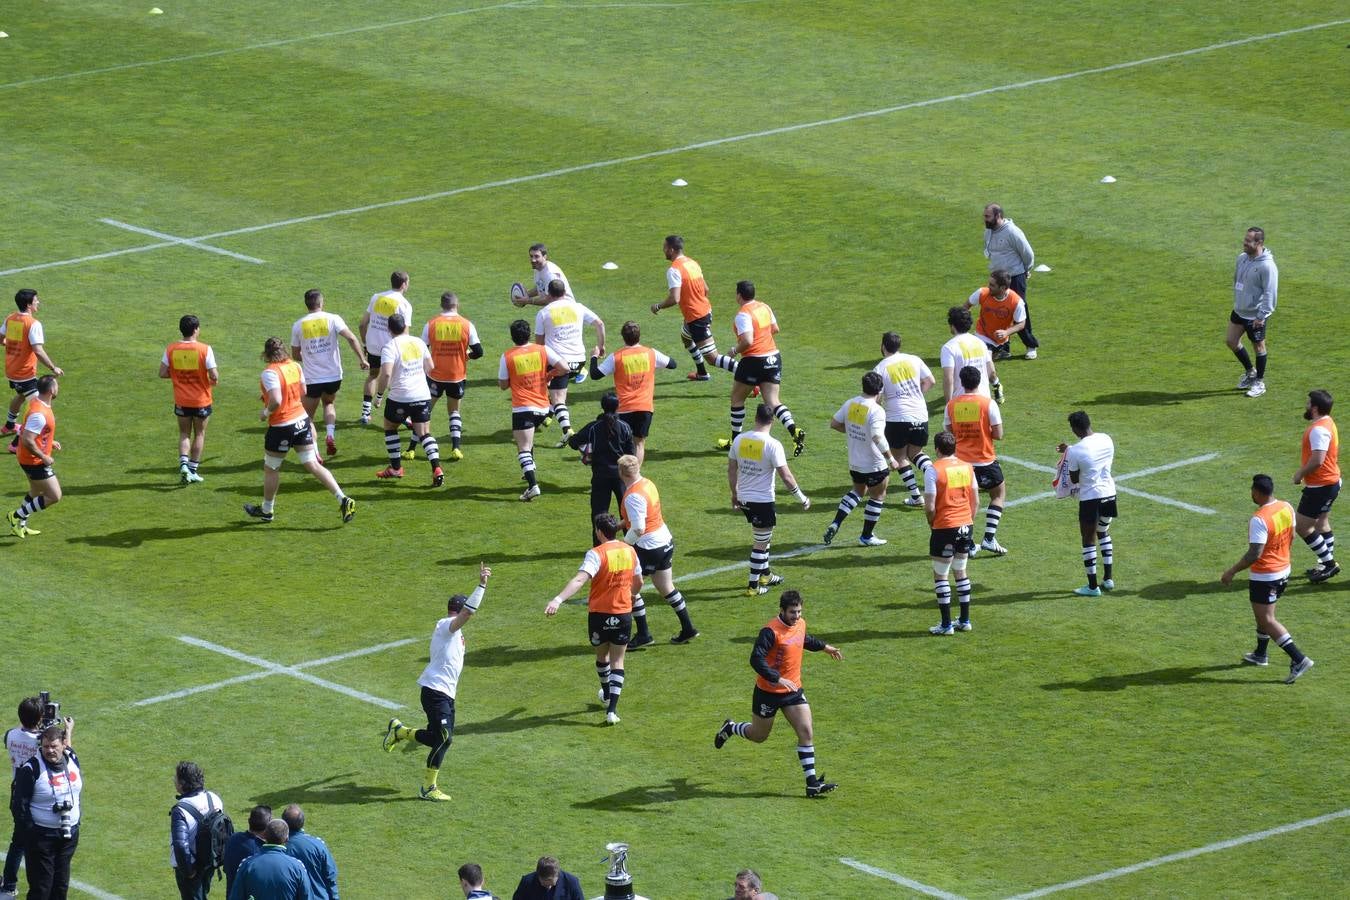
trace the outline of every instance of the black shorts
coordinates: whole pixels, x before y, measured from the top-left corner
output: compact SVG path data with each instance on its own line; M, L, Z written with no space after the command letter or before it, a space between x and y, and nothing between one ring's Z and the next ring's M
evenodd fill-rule
M341 379L338 380L320 383L307 383L305 397L312 399L318 399L325 395L335 395L339 390L342 383Z
M445 742L447 746L451 743L455 719L455 699L422 684L420 692L421 705L427 718L427 730L435 733L444 730Z
M372 377L377 376L382 366L382 362L380 354L372 354L367 351L367 361L370 367L369 374Z
M532 430L538 428L548 414L531 411L512 411L512 431Z
M209 418L212 412L212 406L208 405L204 407L185 407L174 405L174 412L175 416L181 418L189 418L204 419Z
M930 535L929 556L950 559L959 554L968 554L973 547L971 534L973 526L963 526L956 528L932 529Z
M776 524L776 504L772 502L742 502L741 506L743 514L751 526L757 528L773 528Z
M880 470L866 473L850 470L850 475L853 484L861 484L867 487L873 487L886 481L890 474L889 468L884 468Z
M1283 595L1288 583L1288 578L1284 578L1277 581L1267 581L1249 580L1249 597L1251 604L1272 605Z
M662 546L648 549L640 547L634 547L641 567L641 574L647 576L657 572L671 569L673 564L674 545L673 542Z
M800 705L806 705L808 702L801 687L795 692L782 693L766 691L756 685L753 691L752 700L752 713L755 717L772 719L779 710L786 707Z
M265 450L274 454L283 455L293 448L297 449L313 445L314 439L310 419L307 417L296 424L269 426L265 434L264 444Z
M586 364L584 362L571 362L567 363L569 370L567 374L551 378L548 383L548 390L563 390L567 388L572 379L577 373L581 372Z
M31 378L18 381L13 380L9 380L9 385L19 396L27 397L38 394L37 385L37 378Z
M1079 501L1078 516L1080 523L1097 524L1102 517L1113 519L1118 516L1117 507L1117 500L1115 496L1100 498Z
M887 421L885 428L885 435L888 443L893 450L900 450L908 446L926 447L929 439L929 431L927 422L919 423L896 421Z
M1298 514L1308 518L1317 518L1329 512L1340 491L1340 483L1321 486L1304 486L1297 509Z
M425 423L430 421L431 415L430 400L404 401L398 401L386 398L385 403L385 411L384 416L386 421L401 424L409 420L414 423Z
M465 396L467 385L467 380L451 382L438 381L428 378L427 383L433 400L439 398L443 395L451 399L461 399Z
M29 479L33 481L40 481L50 479L55 477L51 466L40 464L35 465L19 464Z
M1255 320L1245 318L1241 316L1234 310L1230 315L1230 322L1233 324L1241 325L1249 339L1253 342L1260 342L1265 340L1267 327L1266 322L1258 327L1254 323Z
M635 439L640 438L646 438L649 434L653 415L652 411L635 411L631 412L619 412L619 419L628 424Z
M983 465L973 465L976 480L979 490L988 491L1004 483L1005 479L998 461Z
M781 353L775 353L765 356L743 356L737 364L734 375L734 380L740 383L753 386L765 383L777 384L781 383L782 363Z
M687 339L697 346L709 341L712 337L712 314L709 313L701 317L684 323L681 330L682 337Z
M598 613L590 612L588 616L588 627L591 646L598 646L605 643L622 646L629 643L632 631L632 613Z

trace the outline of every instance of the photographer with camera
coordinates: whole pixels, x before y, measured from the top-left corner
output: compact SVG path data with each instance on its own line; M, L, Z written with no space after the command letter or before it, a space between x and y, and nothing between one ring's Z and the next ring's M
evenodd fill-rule
M25 853L29 900L65 900L69 885L71 860L78 846L83 780L77 757L68 742L75 721L68 717L43 729L40 736L39 752L17 770L12 791L11 808L18 829L25 834Z

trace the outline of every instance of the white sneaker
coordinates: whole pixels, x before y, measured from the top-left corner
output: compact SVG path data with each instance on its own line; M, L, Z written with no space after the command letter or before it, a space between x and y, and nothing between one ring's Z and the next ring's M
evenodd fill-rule
M1305 657L1302 661L1296 664L1291 664L1289 675L1285 678L1284 683L1288 684L1292 684L1302 675L1313 667L1314 661L1309 657Z
M528 502L541 495L542 491L539 485L536 484L529 487L521 494L519 498L521 501Z
M1254 398L1262 396L1266 391L1266 387L1263 380L1255 380L1247 391L1246 396L1250 398Z
M1035 360L1038 355L1037 348L1030 348L1026 350L1024 357L1027 360Z
M887 541L874 535L870 535L866 536L859 536L858 543L863 546L882 546L888 543Z
M923 498L911 496L904 499L902 506L911 508L921 508L923 505Z
M1244 374L1237 384L1237 388L1242 389L1250 388L1258 380L1254 370Z
M618 724L622 721L616 712L607 712L606 715L605 720L608 725L613 725Z
M979 549L984 550L999 556L1006 555L1009 551L1004 547L995 539L986 539L981 542Z

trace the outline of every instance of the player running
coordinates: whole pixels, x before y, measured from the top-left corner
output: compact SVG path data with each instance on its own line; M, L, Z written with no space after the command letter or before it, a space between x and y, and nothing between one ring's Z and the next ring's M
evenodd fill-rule
M484 352L474 324L460 314L458 296L451 291L441 295L441 312L423 325L422 340L430 350L433 364L427 379L431 397L429 413L439 398L445 395L449 421L449 433L452 446L449 456L452 461L463 460L460 404L467 388L467 360L481 358Z
M990 494L990 500L986 513L984 537L978 547L972 548L971 557L981 549L1002 557L1009 551L997 541L997 531L1001 520L1006 492L1005 479L997 459L994 442L1003 439L1002 419L998 403L990 397L979 393L978 388L983 379L975 366L965 366L960 371L960 379L964 392L952 397L945 409L944 426L954 433L957 443L956 453L959 458L973 465L979 489Z
M534 329L534 343L545 345L566 363L568 373L551 378L548 385L548 394L551 414L562 430L561 440L555 445L559 448L567 446L567 439L571 434L570 413L566 402L569 382L581 383L587 377L584 368L588 355L584 339L584 326L593 326L596 333L596 344L591 354L599 358L605 354L605 324L598 316L569 295L563 282L555 280L549 283L547 290L551 302L536 314Z
M675 612L681 625L681 631L669 640L674 644L683 644L700 635L691 620L684 597L673 581L673 558L675 547L672 535L663 518L660 494L655 485L640 473L641 460L636 456L626 455L618 459L619 473L625 487L622 504L622 523L625 527L624 541L635 548L643 576L650 577L653 585ZM635 598L634 617L639 622L639 636L647 634L647 641L630 643L633 648L654 642L645 626L645 604L639 595Z
M291 357L301 364L307 387L302 402L307 415L313 420L319 404L323 404L323 419L326 431L326 452L329 457L337 455L335 435L336 423L335 396L342 384L343 372L338 338L345 340L357 358L361 371L369 371L371 366L361 342L340 316L324 311L324 295L316 288L304 293L304 302L308 313L294 323L291 334Z
M983 341L969 333L973 322L969 309L963 305L949 308L947 317L951 338L941 347L940 362L943 374L944 403L948 402L959 386L958 373L964 366L974 366L982 376L977 392L985 396L991 396L999 403L1003 403L1003 391L990 353Z
M864 523L859 543L864 546L880 546L888 543L873 533L883 508L891 469L900 468L885 435L885 414L877 402L883 383L882 376L874 371L864 375L861 380L862 394L854 397L841 406L830 421L830 427L846 435L852 489L841 499L834 519L824 532L824 543L830 544L847 516L860 503L864 493L868 498L864 513Z
M15 435L9 446L9 452L16 453L19 445L19 429L16 423L25 402L37 395L37 364L40 360L55 376L62 376L65 372L52 362L45 349L45 337L42 324L36 317L42 303L35 289L20 289L15 295L16 312L10 314L0 326L0 336L4 339L6 377L15 395L10 401L6 423L0 430L0 435Z
M720 750L732 736L742 737L754 743L763 743L771 732L775 716L780 709L797 736L797 756L806 778L806 797L817 798L836 789L838 784L827 781L816 772L813 728L811 710L804 693L801 672L803 651L822 652L839 661L844 657L839 649L808 633L802 614L803 602L799 591L787 590L780 597L780 613L760 630L749 661L757 675L752 700L752 720L739 723L727 718L715 736L714 745Z
M533 287L528 290L523 298L513 299L513 305L520 307L528 305L535 306L547 306L551 299L548 293L548 285L555 280L562 282L565 297L573 297L569 282L562 269L548 258L548 248L542 243L534 243L529 247L528 255L533 274Z
M735 368L731 396L731 440L719 439L718 448L726 448L741 432L745 416L745 401L755 389L759 390L763 401L794 438L794 457L801 455L805 448L806 432L796 424L789 409L778 401L782 369L782 358L773 339L780 329L770 306L755 299L756 293L754 284L746 279L736 283L736 296L739 307L733 321L737 344L731 355L741 357Z
M928 441L928 414L925 396L936 382L927 364L918 356L900 352L901 336L893 331L887 331L882 338L882 349L885 356L872 370L883 377L882 399L886 412L886 439L899 461L901 478L910 495L904 502L905 507L922 507L923 503L914 467L921 473L932 462L924 451Z
M701 267L696 261L684 255L684 241L680 235L669 235L664 239L663 252L670 265L667 270L667 296L661 301L650 306L651 311L655 316L663 309L679 306L683 319L681 339L697 368L686 377L694 382L711 380L706 365L707 360L713 360L713 364L734 372L734 359L717 354L712 328L712 311L706 284Z
M54 461L52 454L62 447L54 438L56 421L51 404L59 392L59 384L55 375L45 375L35 379L33 396L29 400L27 415L18 435L19 445L17 451L18 462L29 482L29 488L20 507L7 515L7 520L13 535L23 538L41 533L28 527L28 518L33 514L56 504L62 497L61 487L53 471Z
M786 463L786 455L782 444L769 434L774 417L766 403L757 405L754 429L738 436L730 445L728 456L728 478L733 509L741 510L751 526L753 542L750 557L749 581L745 592L747 596L762 595L785 580L782 576L772 572L769 563L769 552L774 528L776 524L775 473L806 510L810 508L810 502Z
M519 318L508 327L515 346L503 353L499 364L498 381L500 390L509 390L512 404L512 433L518 452L518 462L528 486L518 499L528 502L541 494L532 451L535 433L548 415L548 385L552 377L566 375L568 366L557 353L544 345L530 343L531 332L529 323Z
M360 424L370 425L372 408L378 405L379 396L371 396L382 365L381 356L384 346L391 338L388 326L389 317L397 313L402 316L405 325L412 321L413 312L411 304L405 296L410 284L408 272L396 271L390 275L391 290L373 294L359 324L360 337L367 354L368 368L363 390L363 400Z
M194 314L180 317L179 327L182 340L171 343L163 353L159 369L159 378L171 380L174 400L174 409L179 431L179 473L182 484L200 483L204 480L199 471L208 421L212 411L213 387L219 380L213 348L199 340L200 322Z
M640 326L631 320L622 325L621 333L626 346L612 353L599 363L593 358L590 367L591 377L598 380L612 374L619 405L619 416L632 430L639 464L645 459L645 442L650 430L654 412L655 375L658 369L676 369L676 362L659 351L640 344Z
M445 478L440 463L438 442L430 432L431 398L428 376L433 366L431 352L422 340L406 333L406 323L401 314L395 313L388 318L387 326L391 337L381 352L381 366L377 381L377 398L374 405L379 406L378 396L388 389L383 424L386 448L390 462L389 466L377 472L375 477L383 479L398 479L404 476L398 431L400 425L406 423L425 453L432 470L432 487L441 487Z
M951 635L958 631L972 631L970 618L971 582L967 575L967 559L972 548L971 534L978 501L975 472L972 466L958 458L956 436L945 430L935 437L934 445L939 457L925 472L925 512L931 530L929 547L934 575L934 589L942 621L928 630L934 635ZM953 624L950 611L952 587L949 575L954 577L960 609L959 619Z

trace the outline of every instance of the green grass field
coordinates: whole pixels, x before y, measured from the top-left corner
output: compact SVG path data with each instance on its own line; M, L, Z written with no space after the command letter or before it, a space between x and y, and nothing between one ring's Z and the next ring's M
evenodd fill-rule
M1236 665L1254 633L1244 586L1222 589L1217 576L1244 551L1250 474L1269 471L1291 501L1307 389L1325 387L1349 404L1342 230L1350 128L1344 3L1035 3L533 2L163 2L16 0L0 11L1 296L37 287L51 355L67 371L56 407L64 502L32 519L37 538L0 537L0 566L12 588L0 636L0 705L48 688L74 717L89 789L75 879L126 900L175 896L165 827L177 760L197 760L240 824L252 804L300 802L339 860L344 897L458 897L454 868L475 859L501 895L546 852L600 894L606 841L629 841L641 891L657 899L727 897L735 870L752 865L782 898L907 897L913 889L841 863L846 858L962 898L1008 897L1350 808L1347 579L1290 585L1279 614L1318 668L1288 688L1281 658L1262 671ZM1122 493L1115 594L1085 602L1073 508L1047 499L1010 506L999 535L1010 556L973 561L975 632L936 640L926 526L897 485L878 529L888 547L858 548L856 512L833 547L813 550L848 482L844 442L825 423L877 359L880 332L893 327L935 367L948 308L985 281L980 208L1000 201L1053 270L1030 283L1040 360L1004 362L1006 456L1048 466L1076 407L1117 441L1116 477L1209 454L1218 456L1121 483L1208 513ZM629 317L682 367L662 379L645 472L660 486L699 640L633 655L618 729L602 726L580 606L541 614L587 549L587 472L570 452L538 450L544 497L522 505L507 402L492 383L514 311L505 298L539 240L613 332ZM409 269L418 329L443 289L457 290L487 347L464 405L467 457L435 491L420 458L401 484L376 483L383 436L355 425L361 382L349 364L334 473L360 504L355 522L341 527L330 496L288 463L273 524L255 525L239 509L261 493L258 353L266 335L287 335L311 286L353 325L393 268ZM812 437L793 467L814 504L806 513L787 500L773 544L813 631L844 649L845 661L806 660L820 769L842 786L824 802L808 803L784 722L764 746L711 744L722 718L749 714L751 640L777 603L740 595L744 564L750 530L727 503L724 458L711 444L726 429L728 377L688 384L676 313L646 312L665 292L662 237L681 232L711 285L719 344L728 342L735 280L751 277L782 323L786 400ZM411 643L297 670L418 714L416 679L447 594L471 587L479 559L496 571L484 608L470 624L456 736L442 781L455 803L418 802L422 752L380 753L386 707L281 673L147 706L135 702L260 671L256 665L179 640L185 635L286 667L411 638ZM1074 896L1347 896L1350 822L1342 818L1071 889ZM1282 271L1265 398L1247 400L1222 337L1243 229L1261 224ZM186 312L198 314L221 367L201 486L179 486L169 386L155 378L159 356ZM1049 475L1005 462L1013 501L1048 490ZM203 242L259 263L128 232L103 219ZM574 417L590 419L604 384L573 389ZM674 616L658 601L649 608L658 639L675 632ZM11 460L4 510L17 506L25 483ZM1296 573L1314 561L1295 541Z

